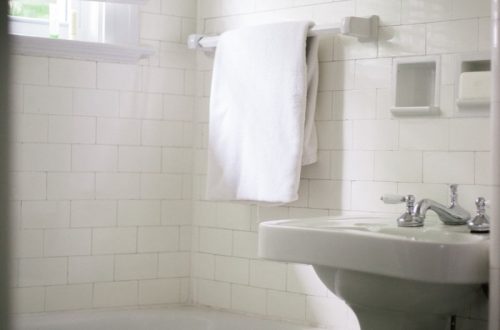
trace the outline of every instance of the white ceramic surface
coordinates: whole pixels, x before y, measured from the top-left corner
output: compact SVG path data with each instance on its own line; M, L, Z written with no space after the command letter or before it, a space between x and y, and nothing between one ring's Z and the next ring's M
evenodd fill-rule
M14 320L14 330L135 330L139 329L156 330L208 330L212 329L223 330L231 330L235 329L248 330L258 329L263 330L320 330L317 328L298 325L284 322L254 318L236 314L191 307L173 307L160 309L139 309L99 311L57 312L38 314L29 314L20 316Z
M470 234L465 226L445 226L436 220L427 219L424 228L398 228L395 219L387 218L352 217L322 217L320 218L268 221L259 225L259 256L267 259L290 262L294 262L387 276L403 279L434 283L459 284L479 284L488 282L488 235Z

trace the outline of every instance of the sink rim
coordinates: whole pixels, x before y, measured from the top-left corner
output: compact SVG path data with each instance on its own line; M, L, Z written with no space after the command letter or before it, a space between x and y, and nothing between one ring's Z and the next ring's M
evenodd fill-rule
M465 226L453 226L443 225L436 220L430 220L422 227L399 227L386 219L381 217L340 217L323 217L304 219L290 219L272 220L261 222L267 226L273 226L286 227L292 229L301 228L305 228L309 231L341 231L348 235L358 235L379 236L389 240L414 240L417 245L419 242L426 243L456 245L478 243L489 240L489 234L471 234ZM447 240L444 242L433 239L439 236L445 238L452 236L460 241L453 241ZM324 226L311 226L320 222L324 223L326 220L329 225L332 221L334 225ZM352 224L353 220L362 219L363 223L356 223ZM387 232L386 228L395 231L399 231L402 233L392 232ZM426 238L426 234L434 235ZM366 229L363 225L370 226ZM408 237L413 233L413 237ZM348 224L343 223L348 222Z
M376 216L341 216L263 221L259 226L259 256L268 259L289 262L295 262L364 272L413 280L435 283L464 284L488 283L488 263L489 235L481 234L471 234L462 226L445 226L438 221L429 219L423 228L405 228L397 227L396 221L392 218ZM413 239L399 235L359 230L320 226L334 222L341 224L353 223L361 220L369 225L384 224L384 227L403 232L427 233L439 235L444 232L444 236L462 238L462 241L454 242L451 238L444 242L437 240ZM349 253L339 251L348 249ZM320 251L331 251L326 254ZM295 244L288 243L296 240ZM413 260L420 260L416 264Z

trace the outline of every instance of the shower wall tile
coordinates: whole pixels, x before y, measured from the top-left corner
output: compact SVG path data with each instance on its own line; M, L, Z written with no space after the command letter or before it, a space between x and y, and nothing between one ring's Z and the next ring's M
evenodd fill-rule
M141 123L139 120L129 119L113 119L101 118L97 120L97 144L130 145L139 145L141 140Z
M138 281L120 281L118 282L95 283L93 293L93 307L108 307L131 306L138 305Z
M71 147L68 145L40 144L31 144L27 143L22 145L19 147L20 151L16 154L20 159L14 162L18 165L13 168L22 171L32 172L41 171L69 171L71 166Z
M22 114L12 115L11 120L14 126L14 130L12 138L14 142L47 142L48 136L48 120L47 116L41 115Z
M139 91L142 85L141 76L142 68L135 65L112 63L97 63L97 86L99 89L133 91Z
M74 310L91 308L92 304L92 284L80 284L78 285L54 286L46 288L45 309L47 311L51 311Z
M59 257L57 258L38 258L20 259L19 264L19 286L41 286L62 284L66 284L67 270L67 257Z
M119 112L119 93L115 91L107 91L87 89L75 89L73 95L73 111L75 115L90 116L117 117Z
M71 201L71 227L107 227L116 225L117 213L117 206L115 201L97 201L91 200L93 201Z
M179 246L179 227L175 226L169 227L156 227L152 226L148 227L139 228L138 235L138 252L158 252L177 251Z
M487 118L470 118L468 119L454 119L450 121L450 150L467 151L486 151L490 150L490 120Z
M12 294L12 303L13 309L20 313L31 313L40 312L44 311L45 293L45 287L28 287L26 288L17 288L13 289Z
M115 146L89 145L74 145L70 148L72 152L71 161L72 170L80 172L113 172L117 170L118 158L118 148Z
M47 196L47 176L45 173L37 172L14 172L11 176L12 183L11 190L11 200L45 200Z
M70 221L70 202L66 201L23 201L21 209L21 215L22 227L27 229L34 228L58 228L69 227Z
M24 87L24 112L27 113L51 114L62 115L72 115L73 101L72 89L66 88L28 85Z
M161 205L160 201L127 200L129 201L120 201L118 204L117 219L119 226L141 226L160 225L162 212L161 211Z
M474 184L474 154L470 152L424 152L423 157L423 178L425 182L434 183L447 183L470 184Z
M143 280L139 281L139 305L165 304L169 304L176 303L180 301L180 292L181 288L179 279L157 279L153 280Z
M426 28L425 24L417 24L413 25L406 25L382 27L379 30L378 51L378 55L383 57L392 56L424 55L426 50Z
M91 251L91 229L48 229L44 231L44 255L49 257L54 256L64 256L85 255L89 255Z
M401 8L401 23L405 24L437 21L450 20L453 6L453 0L403 0Z
M25 258L42 257L43 251L44 235L42 230L21 230L13 232L12 239L14 243L12 247L12 253L14 257L19 258Z
M247 286L240 285L232 285L231 292L231 301L232 303L231 308L237 311L253 314L265 315L266 311L266 290Z
M250 284L253 286L263 288L278 290L284 290L286 285L286 277L287 271L286 264L271 261L257 260L252 260L250 264Z
M466 0L453 0L453 18L461 18L484 17L489 17L491 14L491 5L490 1L486 0L479 0L472 3Z
M158 264L157 260L158 256L155 254L132 254L130 255L119 255L115 256L115 273L114 278L119 281L121 280L144 279L150 279L155 278L158 271Z
M49 173L47 177L47 198L50 200L61 200L84 199L95 199L95 175L92 173Z
M196 294L197 300L199 304L211 306L221 308L230 308L231 302L231 285L227 283L208 280L197 280Z
M249 279L249 261L246 259L221 256L215 256L215 279L219 281L229 282L232 283L247 284Z
M303 321L305 320L306 296L298 294L278 291L269 290L267 293L267 314L270 316L278 317L286 320Z
M63 116L49 116L49 128L48 141L51 143L62 143L85 144L92 144L96 142L96 119L91 117Z
M162 116L162 112L163 102L161 94L142 93L132 92L120 92L120 117L125 118L129 118L160 119Z
M14 55L11 57L12 61L12 67L13 67L11 80L16 83L24 84L43 85L47 85L49 80L49 58L26 56Z
M472 52L478 50L478 22L476 18L471 20L463 20L444 22L432 23L427 25L426 49L428 54ZM459 35L461 38L451 38L450 35Z
M99 228L93 229L92 236L92 254L108 254L131 253L136 252L137 248L137 229L133 227L129 228Z
M16 256L13 283L17 299L15 312L39 312L56 310L113 307L188 302L191 263L190 250L192 242L192 183L191 174L193 129L192 121L195 108L196 54L185 47L185 36L196 31L197 1L149 0L140 9L142 16L140 43L156 50L152 57L129 64L29 56L13 55L12 95L13 103L13 179L12 199L18 214L15 218Z
M112 281L114 277L114 256L77 256L69 258L68 267L68 283L86 283L105 282Z
M67 59L49 58L49 84L55 86L91 88L96 87L96 63L89 61L71 60Z
M139 174L121 173L96 173L96 195L98 199L137 199L140 195L140 185L141 179Z
M163 253L159 254L159 267L158 271L160 277L165 277L169 278L174 277L189 277L191 268L190 265L191 258L189 252L171 252L167 253Z

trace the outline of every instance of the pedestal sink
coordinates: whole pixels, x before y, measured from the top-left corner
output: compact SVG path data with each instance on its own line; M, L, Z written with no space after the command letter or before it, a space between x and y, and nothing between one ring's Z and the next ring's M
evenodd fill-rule
M481 287L488 282L488 252L489 236L484 234L470 234L466 226L445 226L436 220L428 219L422 228L398 228L395 220L390 218L358 217L323 217L318 218L266 221L259 225L259 257L272 260L309 264L313 266L319 277L330 290L345 300L355 312L363 330L380 329L408 329L445 330L449 316L461 311L478 295L482 294Z

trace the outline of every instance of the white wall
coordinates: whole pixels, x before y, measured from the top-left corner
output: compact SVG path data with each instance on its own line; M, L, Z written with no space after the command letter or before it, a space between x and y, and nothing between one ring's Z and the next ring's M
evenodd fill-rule
M188 300L190 271L191 171L192 119L195 87L194 55L183 46L186 35L195 29L196 1L158 1L148 2L141 10L141 43L152 46L157 52L154 56L137 64L123 64L13 55L12 98L14 102L14 150L12 205L14 216L14 295L16 312L30 312L183 302Z
M447 201L447 183L460 183L460 202L472 211L476 196L490 197L488 118L462 118L453 113L456 53L489 49L489 5L488 1L442 0L438 1L406 0L200 0L169 0L149 0L141 11L141 42L155 47L157 55L136 65L129 65L39 57L13 56L15 67L12 95L15 114L13 206L15 222L16 252L14 292L17 312L29 312L187 302L304 323L335 325L347 330L355 324L353 313L320 283L310 266L269 262L256 258L257 222L273 218L300 217L356 212L399 213L403 206L387 206L379 203L379 195L390 191ZM286 19L310 19L319 24L333 24L343 16L378 14L381 18L379 42L362 44L347 37L325 38L321 43L321 73L317 120L320 150L319 163L303 169L299 201L278 209L204 201L208 107L212 58L185 49L185 36L197 26L200 32L217 33L243 25ZM393 58L434 54L441 58L441 116L434 118L393 118L389 110ZM461 314L460 326L479 329L485 325L485 305L479 304Z
M401 213L403 205L383 205L378 198L383 193L415 194L419 198L429 197L445 203L448 198L448 183L459 183L460 203L473 212L475 198L482 195L490 197L489 154L489 119L485 117L465 118L454 113L456 53L487 51L490 46L490 1L434 0L363 0L341 1L315 0L263 1L199 0L198 27L199 32L218 33L241 26L286 19L308 19L320 24L333 24L348 15L379 15L381 19L378 42L364 43L342 36L327 38L321 41L320 91L316 117L319 136L319 163L303 168L299 201L281 208L262 208L204 201L208 109L211 72L211 59L201 54L198 58L199 75L195 135L194 217L192 267L194 301L199 304L308 323L337 325L342 329L349 329L354 323L348 309L321 284L309 266L269 262L256 257L257 225L259 221L273 218L302 217L356 212ZM435 55L441 58L440 105L442 113L439 117L407 118L394 118L389 111L393 59L404 56L430 55ZM486 305L482 302L464 312L459 321L461 326L477 329L485 327Z

